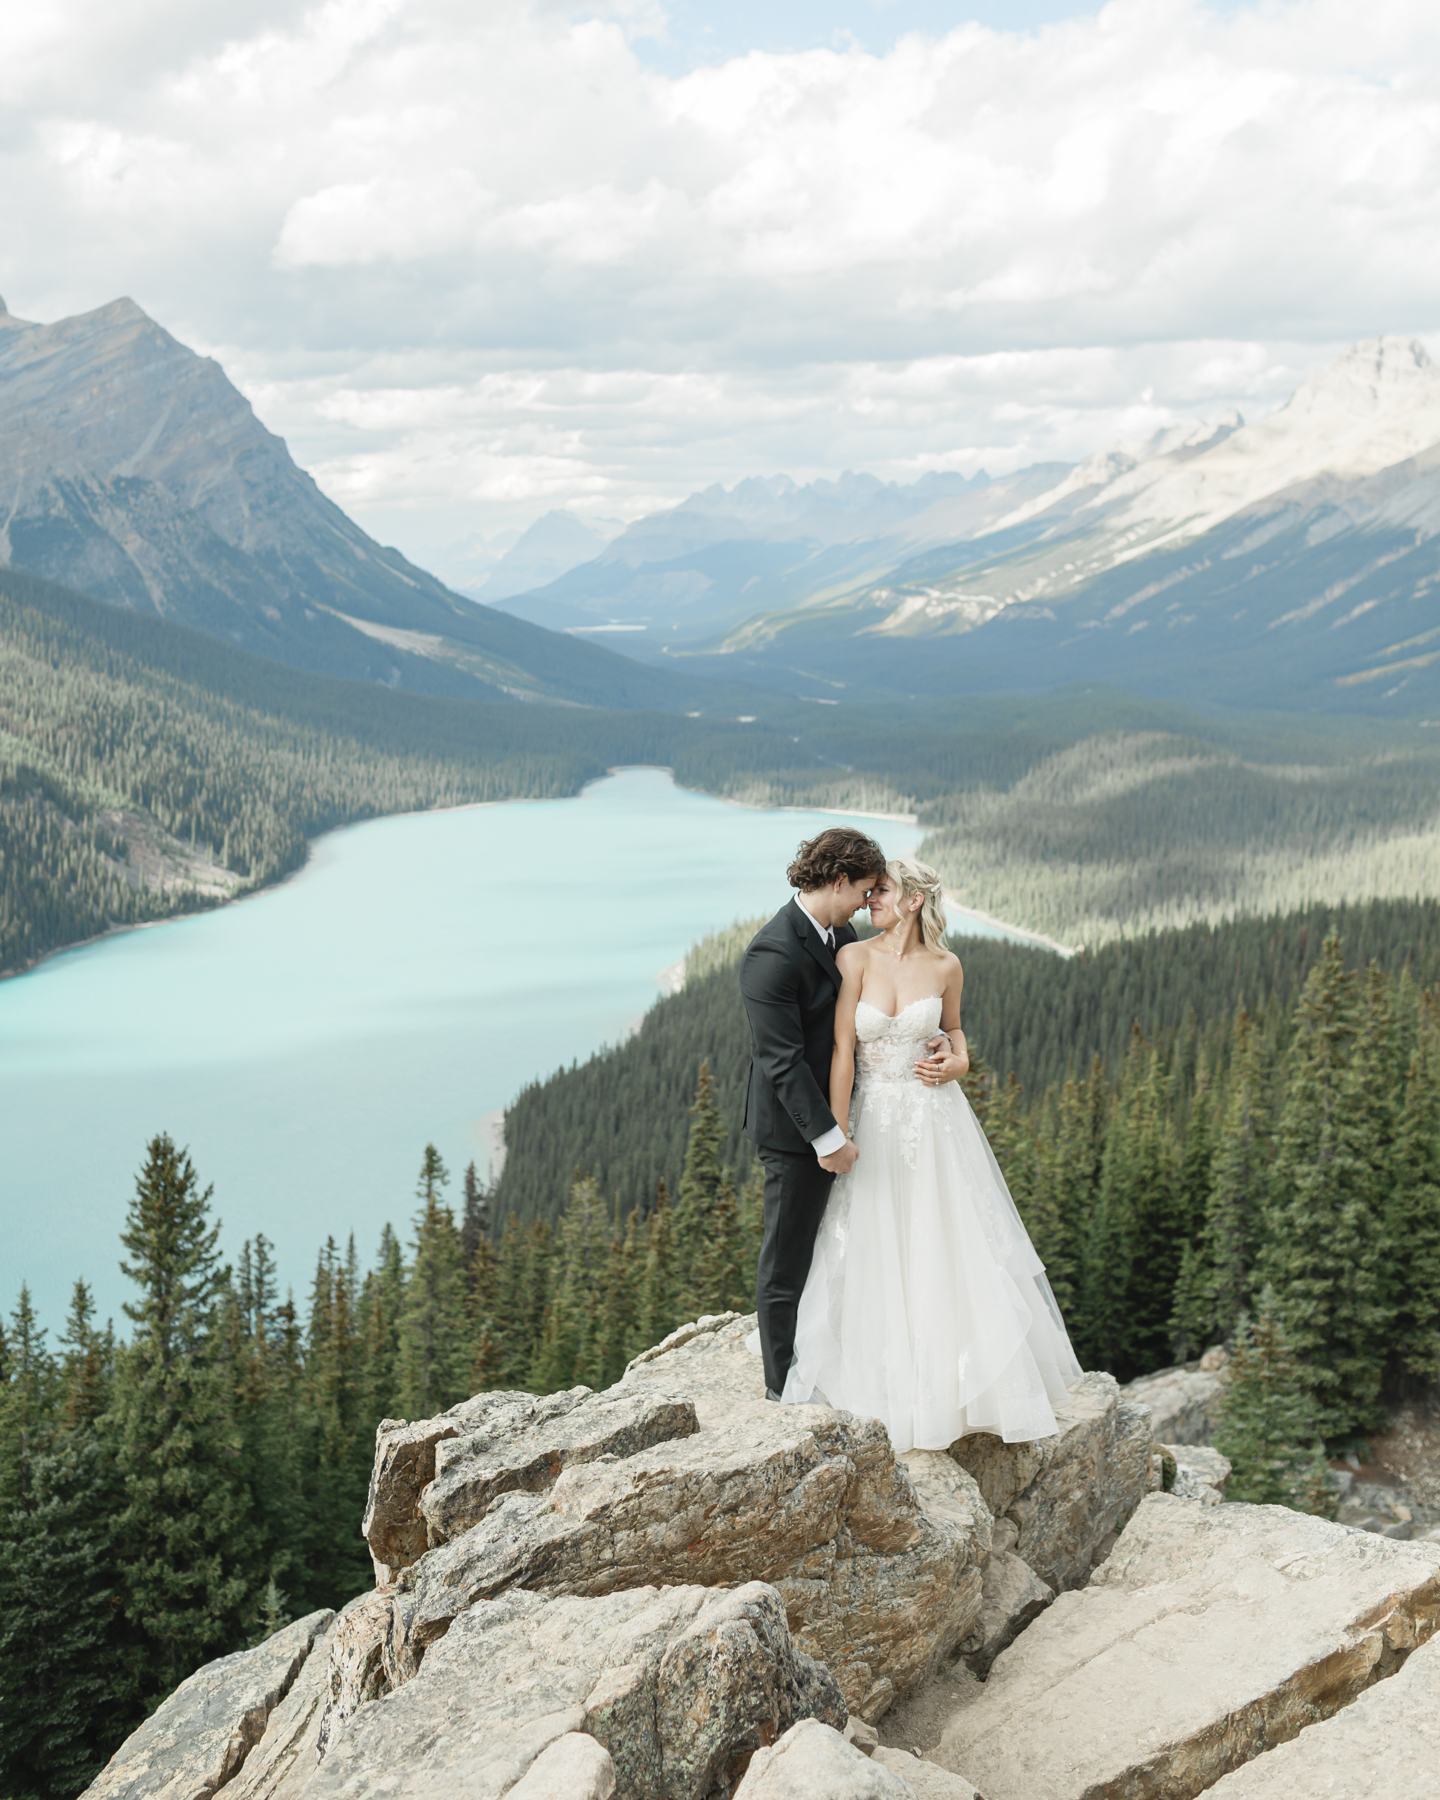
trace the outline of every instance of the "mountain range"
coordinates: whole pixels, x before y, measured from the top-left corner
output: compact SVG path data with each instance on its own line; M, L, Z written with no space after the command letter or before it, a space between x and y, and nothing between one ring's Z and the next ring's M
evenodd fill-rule
M808 699L1023 693L1094 680L1163 700L1412 716L1440 711L1440 373L1416 340L1367 339L1308 377L1282 409L1253 424L1233 413L1067 463L1040 463L994 478L937 471L905 485L854 472L801 485L782 475L711 487L627 527L546 513L464 595L367 535L318 489L213 360L196 355L126 298L74 318L38 325L0 310L0 562L123 606L157 613L297 667L437 694L748 714L763 691Z
M1408 715L1440 706L1440 374L1418 341L1385 336L1359 343L1308 378L1276 414L1249 425L1237 414L1167 430L1142 446L1105 450L1073 466L1038 464L996 480L936 474L902 487L857 474L800 487L782 477L707 490L634 524L594 559L506 605L519 615L577 633L607 633L632 656L718 670L807 692L944 693L1031 690L1079 679L1106 680L1156 697Z
M185 347L127 298L89 313L43 325L0 313L0 562L119 605L151 611L295 667L432 693L664 709L693 703L694 682L473 602L367 535L295 464L282 440L266 429L217 363Z

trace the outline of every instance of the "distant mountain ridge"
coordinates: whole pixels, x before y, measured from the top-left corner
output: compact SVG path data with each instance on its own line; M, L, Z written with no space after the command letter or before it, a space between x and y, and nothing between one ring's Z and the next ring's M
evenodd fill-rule
M0 561L120 605L157 612L291 665L435 693L633 706L678 706L687 683L461 598L398 552L377 544L321 492L215 363L187 349L127 298L48 325L0 315Z
M599 618L646 629L613 640L631 654L680 660L778 684L914 694L1034 690L1086 678L1161 697L1231 704L1393 712L1440 711L1440 374L1418 341L1387 336L1361 342L1306 379L1280 411L1252 425L1236 414L1164 431L1145 446L1107 449L1075 465L1039 465L993 481L934 476L904 488L846 476L843 501L826 516L831 496L776 480L708 491L632 526L597 559L509 605L528 617L570 627Z

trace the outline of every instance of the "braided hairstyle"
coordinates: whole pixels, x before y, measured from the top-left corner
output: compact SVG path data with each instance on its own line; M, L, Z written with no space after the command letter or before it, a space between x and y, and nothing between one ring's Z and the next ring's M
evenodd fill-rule
M919 920L924 943L930 950L943 949L947 923L943 905L942 885L937 872L929 866L909 858L891 858L886 864L886 873L897 888L897 901L904 901L917 894L923 895L924 903L920 911Z

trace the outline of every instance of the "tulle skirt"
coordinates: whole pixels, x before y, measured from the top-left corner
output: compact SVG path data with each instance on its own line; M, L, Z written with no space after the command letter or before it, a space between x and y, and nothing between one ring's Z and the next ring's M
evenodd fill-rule
M943 1449L968 1432L991 1432L1007 1442L1030 1441L1056 1432L1055 1408L1081 1373L1049 1284L979 1122L957 1084L931 1089L912 1079L871 1084L857 1095L852 1132L860 1157L851 1173L836 1180L822 1221L798 1314L795 1354L782 1397L789 1404L816 1400L885 1422L895 1450Z

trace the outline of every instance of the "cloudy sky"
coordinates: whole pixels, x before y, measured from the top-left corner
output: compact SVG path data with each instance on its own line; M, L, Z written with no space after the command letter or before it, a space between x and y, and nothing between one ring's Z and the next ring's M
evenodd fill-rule
M798 478L862 467L890 479L1078 456L1185 416L1271 409L1306 370L1352 339L1389 330L1440 340L1440 11L1431 0L1114 1L1098 10L1042 0L334 0L0 0L0 291L17 315L50 320L128 293L185 341L216 356L324 486L373 532L444 572L461 573L460 540L499 542L551 506L628 519L713 481L784 469Z

